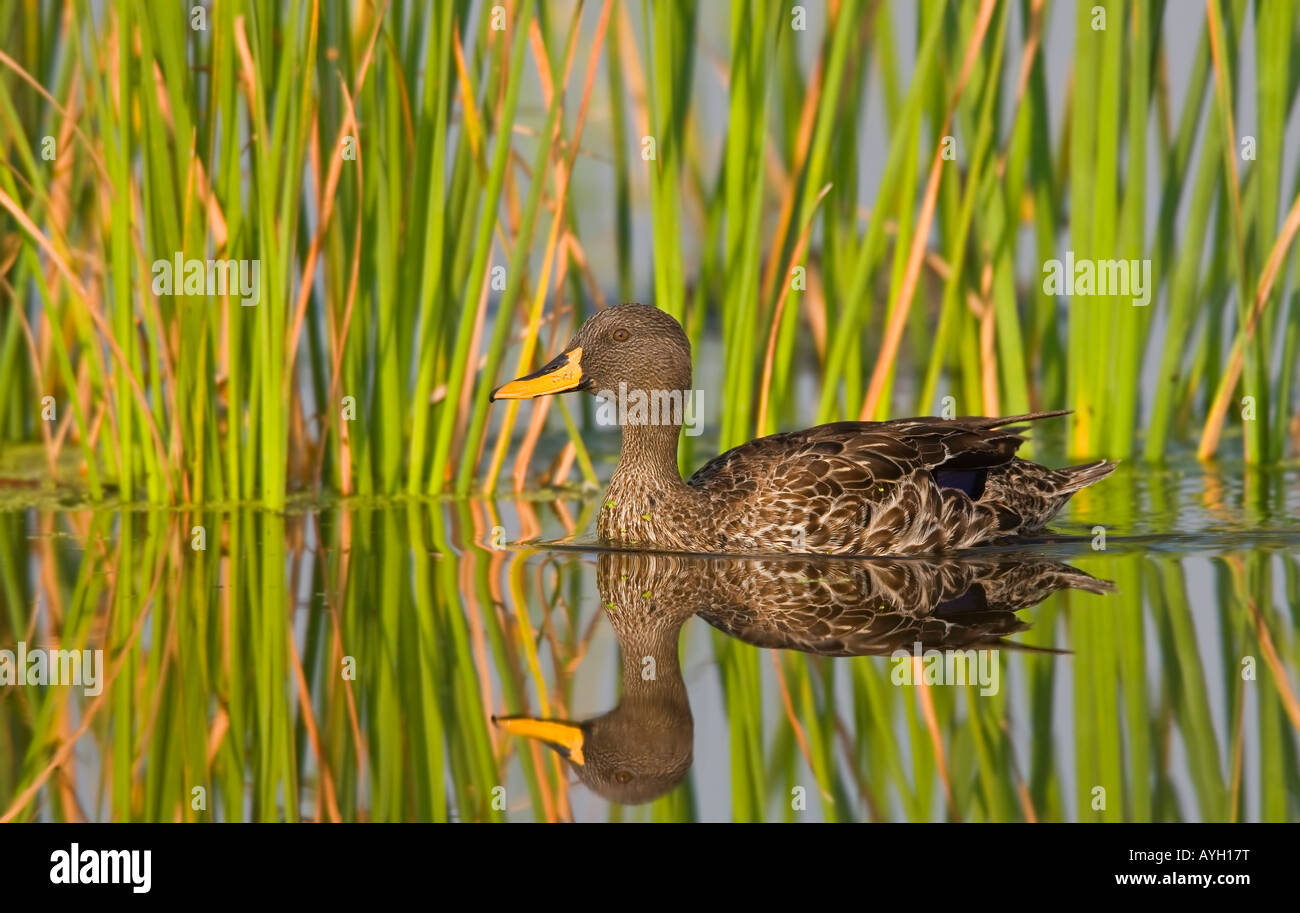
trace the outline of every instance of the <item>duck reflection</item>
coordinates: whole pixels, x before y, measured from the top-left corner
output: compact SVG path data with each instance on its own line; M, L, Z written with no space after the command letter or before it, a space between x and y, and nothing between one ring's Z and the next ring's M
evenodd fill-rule
M897 650L914 651L1018 647L1004 638L1029 627L1014 613L1039 603L1058 590L1073 588L1101 594L1114 585L1057 561L1003 557L901 560L897 561L800 558L717 558L637 552L604 552L598 557L597 576L602 603L621 649L622 695L618 705L603 715L581 722L520 716L498 717L493 721L510 733L541 740L565 757L584 784L606 799L625 804L646 803L670 790L684 778L692 763L693 720L678 658L679 632L688 618L697 614L714 627L750 645L832 656L891 655Z

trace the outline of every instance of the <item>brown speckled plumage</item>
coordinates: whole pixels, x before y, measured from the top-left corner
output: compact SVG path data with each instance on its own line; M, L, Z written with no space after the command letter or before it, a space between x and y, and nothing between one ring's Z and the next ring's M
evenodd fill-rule
M1075 492L1109 475L1116 463L1104 461L1054 470L1015 456L1026 423L1067 413L1044 412L996 418L911 418L880 422L840 422L758 438L715 457L684 482L676 469L680 424L623 424L621 454L598 516L597 531L602 541L632 547L711 553L809 553L875 555L938 554L1039 532ZM676 319L650 305L626 304L601 311L587 321L552 365L579 350L582 381L570 389L686 390L691 386L690 344ZM536 395L501 392L522 383L518 380L494 391L494 395Z
M707 559L717 564L694 571L692 576L713 580L710 592L697 592L697 614L726 633L754 646L837 656L885 655L920 644L923 649L945 650L1009 645L1003 639L1028 627L1014 613L1037 604L1058 590L1072 588L1100 594L1114 589L1110 583L1053 560L997 557L978 558L919 558L900 561L830 561L814 558L793 557L764 559Z
M619 643L622 661L622 694L615 709L575 725L582 732L582 761L572 764L580 779L601 796L623 803L645 803L671 789L687 774L693 755L693 718L678 659L679 629L697 613L715 628L754 646L837 656L889 655L898 650L944 650L1019 647L1004 638L1028 627L1015 613L1069 587L1099 594L1114 589L1111 584L1057 561L1000 556L889 561L810 557L726 558L615 550L598 556L597 581L602 604Z

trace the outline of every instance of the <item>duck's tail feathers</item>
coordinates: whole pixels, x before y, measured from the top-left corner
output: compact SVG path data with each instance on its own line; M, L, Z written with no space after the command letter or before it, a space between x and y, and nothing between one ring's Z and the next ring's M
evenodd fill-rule
M1058 489L1059 493L1064 494L1074 493L1099 481L1110 475L1118 465L1119 461L1111 460L1101 460L1091 463L1061 468L1055 471L1065 477L1065 482Z
M1064 565L1058 571L1061 588L1067 587L1099 595L1114 592L1117 588L1113 581L1095 577L1072 566Z
M962 420L980 428L989 429L1003 428L1017 423L1030 422L1072 414L1072 410L1053 410L998 417L976 417Z

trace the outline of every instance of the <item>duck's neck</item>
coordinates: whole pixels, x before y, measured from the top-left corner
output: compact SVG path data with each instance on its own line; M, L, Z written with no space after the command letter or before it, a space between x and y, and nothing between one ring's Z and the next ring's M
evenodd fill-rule
M677 454L681 426L674 424L627 424L622 427L622 442L619 460L610 482L610 491L667 490L687 488L678 469Z
M655 708L662 714L691 717L686 689L680 669L678 645L681 626L685 618L680 618L665 626L661 624L646 630L635 631L632 636L625 636L620 632L620 647L622 667L622 689L620 704L624 706L640 704Z
M622 427L622 447L619 461L611 479L598 518L598 533L602 539L637 546L675 549L685 545L681 532L681 515L684 507L692 506L704 496L683 481L677 466L677 447L680 425L628 425Z

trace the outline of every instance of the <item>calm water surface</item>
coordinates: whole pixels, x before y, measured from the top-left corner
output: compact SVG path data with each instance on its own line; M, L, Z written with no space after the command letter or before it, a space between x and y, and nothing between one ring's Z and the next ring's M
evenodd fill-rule
M939 560L737 558L605 552L590 546L597 494L487 501L352 503L279 515L247 510L203 512L14 507L0 514L0 705L0 816L5 820L1295 820L1300 817L1298 633L1300 605L1300 470L1252 474L1194 466L1178 472L1128 469L1076 498L1044 541ZM89 651L79 671L54 651ZM36 655L51 660L41 681Z

